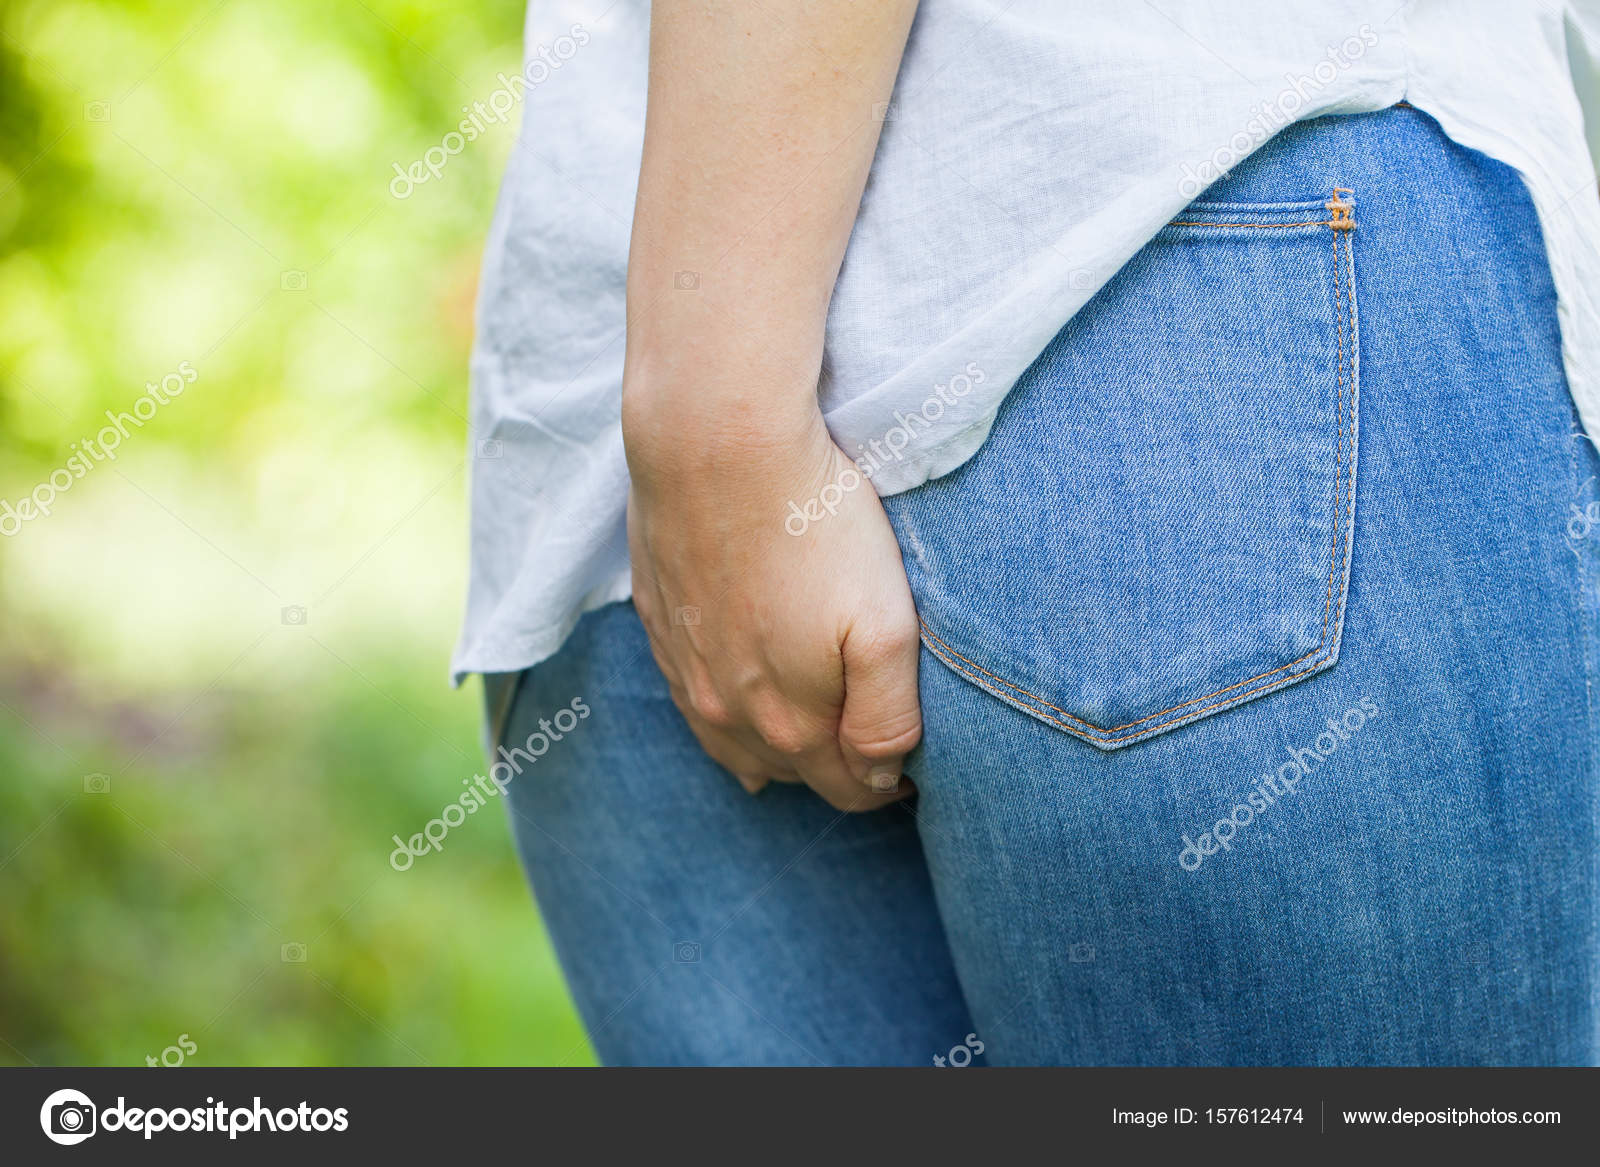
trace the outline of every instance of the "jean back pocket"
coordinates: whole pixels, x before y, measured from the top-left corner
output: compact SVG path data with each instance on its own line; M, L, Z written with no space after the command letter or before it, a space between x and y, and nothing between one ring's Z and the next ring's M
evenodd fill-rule
M984 447L954 473L884 501L900 538L928 649L953 670L1003 700L1104 750L1120 748L1260 697L1333 665L1338 655L1353 540L1359 361L1353 254L1354 197L1344 189L1316 201L1262 204L1194 203L1144 247L1065 327L1006 397Z

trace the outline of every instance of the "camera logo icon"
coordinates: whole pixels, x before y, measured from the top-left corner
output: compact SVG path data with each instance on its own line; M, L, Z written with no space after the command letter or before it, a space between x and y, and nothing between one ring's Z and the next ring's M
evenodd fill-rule
M280 283L282 289L288 291L303 291L307 289L308 283L307 273L302 270L292 269L281 272Z
M84 776L83 782L85 794L102 794L109 793L111 785L110 777L103 772L94 772Z
M97 1107L87 1096L77 1090L63 1089L54 1092L48 1096L41 1107L40 1122L45 1135L59 1145L75 1145L97 1133Z
M281 609L281 620L284 625L297 626L306 625L308 616L307 609L301 605L290 605Z
M503 442L499 439L490 438L480 440L477 444L476 449L477 457L481 459L500 459L503 455Z
M111 107L109 103L104 101L93 101L85 104L84 111L85 120L91 122L108 122L111 117Z
M673 953L673 958L676 963L698 963L701 958L701 946L698 942L686 941L679 941L674 944Z
M673 623L682 626L693 626L701 624L701 609L697 606L681 606L674 609L673 616Z
M281 945L280 955L282 963L304 963L307 958L307 946L301 942L291 942Z
M675 272L674 277L674 289L679 290L697 290L701 283L700 273L693 271L684 270Z

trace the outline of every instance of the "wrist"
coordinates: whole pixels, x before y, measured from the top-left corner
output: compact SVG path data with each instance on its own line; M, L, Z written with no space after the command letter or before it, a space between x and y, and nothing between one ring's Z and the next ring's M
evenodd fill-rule
M772 347L753 352L749 343L708 345L685 339L667 349L630 344L626 357L622 389L621 416L624 442L643 456L668 459L678 451L734 454L740 449L761 454L826 435L817 398L817 377L821 357L774 340Z
M647 493L678 494L698 492L758 496L773 490L787 490L793 482L825 475L835 450L817 403L814 384L797 389L792 383L780 392L772 384L723 387L705 382L676 381L669 383L625 384L622 405L622 435L631 478L637 488Z

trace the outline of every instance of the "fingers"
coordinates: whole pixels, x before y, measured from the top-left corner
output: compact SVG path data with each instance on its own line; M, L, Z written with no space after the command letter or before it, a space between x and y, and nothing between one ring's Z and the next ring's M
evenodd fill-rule
M854 772L842 753L837 739L837 722L831 710L807 708L818 699L814 693L801 699L768 690L761 696L750 697L732 716L728 731L738 735L748 749L786 771L794 773L831 806L841 811L860 812L877 809L908 796L911 791L903 784L881 783L876 790L868 786L863 776Z
M838 734L840 750L853 775L871 790L889 790L901 775L905 757L921 740L922 726L917 680L919 643L915 623L908 622L892 631L850 633L843 647L845 693Z
M829 722L822 717L803 714L792 705L772 700L753 713L736 711L699 685L691 691L672 684L672 697L706 752L754 795L768 781L803 782L835 809L854 813L874 810L910 796L915 790L908 781L881 781L873 788L847 764Z
M789 760L768 747L757 735L749 733L732 712L709 694L709 689L697 685L694 696L680 684L669 680L670 695L700 745L711 758L731 774L750 795L758 794L769 782L791 784L803 782Z
M800 779L783 760L765 751L753 749L738 735L712 725L700 717L675 694L674 699L695 737L707 754L734 777L747 792L754 796L771 781L795 782Z
M651 652L684 719L706 752L752 795L772 781L805 783L835 809L853 812L871 811L911 796L915 789L901 777L904 757L920 741L921 725L916 678L918 648L915 615L908 589L882 599L871 622L862 619L839 643L839 624L827 619L798 627L785 625L785 636L733 622L714 637L708 628L665 623L669 599L652 573L642 571L643 541L630 511L629 533L634 559L635 606L648 634Z

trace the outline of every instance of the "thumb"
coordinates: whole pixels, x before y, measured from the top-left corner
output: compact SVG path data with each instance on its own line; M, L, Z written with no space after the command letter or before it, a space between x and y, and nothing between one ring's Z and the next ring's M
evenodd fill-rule
M844 694L839 731L840 748L846 762L857 779L879 793L893 792L901 775L904 758L921 740L922 724L917 683L919 641L914 617L902 629L866 632L852 630L842 647Z

